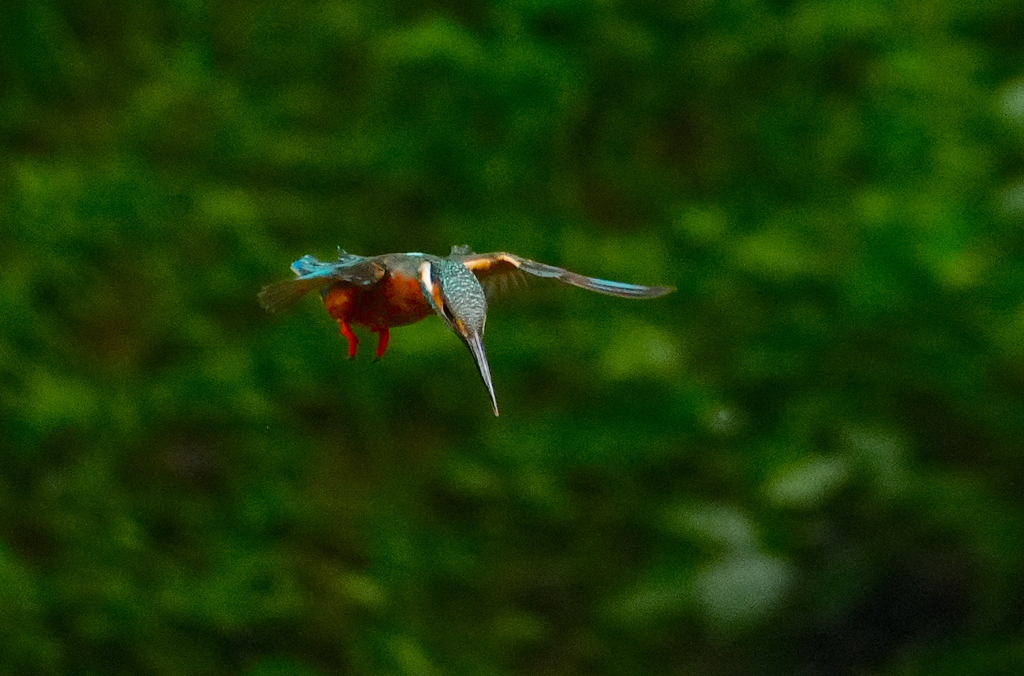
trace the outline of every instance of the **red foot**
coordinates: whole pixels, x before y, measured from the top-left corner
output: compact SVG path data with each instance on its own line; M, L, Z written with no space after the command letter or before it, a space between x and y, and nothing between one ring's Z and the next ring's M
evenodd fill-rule
M356 355L359 341L357 337L353 332L347 322L343 320L338 320L340 328L340 333L348 340L348 358L353 359Z
M385 327L378 331L378 344L376 354L376 359L378 360L383 357L388 345L390 337L389 328Z

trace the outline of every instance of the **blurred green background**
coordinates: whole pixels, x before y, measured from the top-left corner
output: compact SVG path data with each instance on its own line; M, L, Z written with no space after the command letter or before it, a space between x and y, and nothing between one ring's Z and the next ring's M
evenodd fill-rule
M0 674L286 675L443 674L943 675L1024 671L1024 10L1017 1L826 1L306 0L207 3L200 0L7 0L0 12ZM452 244L507 251L608 279L678 286L675 295L638 303L538 283L493 299L487 339L502 416L495 420L467 350L435 319L395 331L387 358L346 360L344 339L314 298L284 316L265 316L254 295L304 253L447 252Z

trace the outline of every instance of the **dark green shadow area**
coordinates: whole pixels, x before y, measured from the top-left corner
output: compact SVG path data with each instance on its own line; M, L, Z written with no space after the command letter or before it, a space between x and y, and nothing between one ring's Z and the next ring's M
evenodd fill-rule
M472 675L662 675L941 676L1023 672L1024 413L1024 9L1011 2L480 2L309 1L236 3L10 0L0 13L0 673L181 676ZM435 318L394 332L387 357L373 364L371 335L355 361L315 297L276 317L262 312L255 294L302 254L447 252L453 244L513 253L608 279L679 288L660 300L630 301L534 282L492 297L486 342L502 416L495 419L468 352Z

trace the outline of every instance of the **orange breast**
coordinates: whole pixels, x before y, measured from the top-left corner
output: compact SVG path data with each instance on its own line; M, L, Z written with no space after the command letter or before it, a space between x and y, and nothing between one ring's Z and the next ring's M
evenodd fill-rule
M355 287L338 284L330 289L324 299L325 308L337 320L368 327L374 330L411 324L434 313L421 291L419 280L405 276L395 276L389 274L371 287Z

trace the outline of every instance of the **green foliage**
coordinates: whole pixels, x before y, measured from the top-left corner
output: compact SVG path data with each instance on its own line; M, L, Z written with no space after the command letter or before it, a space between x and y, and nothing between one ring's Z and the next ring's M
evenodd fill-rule
M26 674L719 674L941 674L1018 672L1024 521L1021 499L1024 375L1021 9L1011 2L641 2L373 3L332 0L233 4L16 1L0 6L0 509L0 672ZM254 294L303 253L445 252L454 244L514 252L596 276L679 287L667 298L641 304L542 285L497 296L491 308L487 342L503 417L494 420L466 350L436 320L396 330L387 359L346 361L343 340L313 299L281 318L263 315Z

